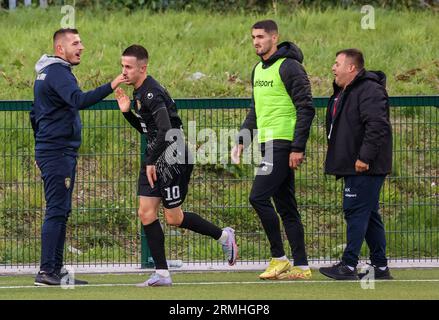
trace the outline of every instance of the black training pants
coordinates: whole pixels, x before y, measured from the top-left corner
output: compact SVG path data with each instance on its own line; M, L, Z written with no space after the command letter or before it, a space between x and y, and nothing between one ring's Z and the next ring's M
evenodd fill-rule
M304 235L304 230L298 210L295 197L294 176L294 170L289 167L289 159L291 142L284 140L274 140L272 145L272 156L270 156L270 148L267 143L262 145L262 151L263 161L257 172L253 185L249 199L250 203L257 212L270 243L270 247L272 258L285 256L278 215L281 217L288 240L291 248L294 265L308 265L305 248ZM272 204L271 199L274 201L275 209Z

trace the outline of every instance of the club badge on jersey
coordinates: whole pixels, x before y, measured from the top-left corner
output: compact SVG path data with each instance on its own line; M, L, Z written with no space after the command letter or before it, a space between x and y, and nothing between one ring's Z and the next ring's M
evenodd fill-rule
M137 118L138 118L142 128L143 133L148 133L147 127L145 122L140 114L141 106L141 101L136 99L136 109L134 113Z

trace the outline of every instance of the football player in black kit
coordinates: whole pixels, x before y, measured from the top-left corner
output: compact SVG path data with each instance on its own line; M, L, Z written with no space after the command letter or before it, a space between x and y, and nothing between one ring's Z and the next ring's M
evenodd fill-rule
M163 203L166 222L171 225L191 230L198 233L209 236L219 241L228 260L229 265L234 265L237 258L237 247L233 228L227 227L222 229L192 212L183 211L181 207L188 192L188 185L193 166L187 146L182 139L182 121L178 115L175 103L167 91L152 77L147 73L148 63L148 51L140 45L132 45L123 52L121 59L123 72L128 84L134 86L133 99L133 113L131 109L131 101L122 89L116 91L116 97L119 107L127 121L142 134L146 134L147 142L147 149L145 153L145 161L141 166L138 184L139 207L138 211L156 269L149 279L137 286L141 287L154 286L170 286L172 282L165 255L164 234L158 218L160 203ZM179 132L181 139L169 138Z

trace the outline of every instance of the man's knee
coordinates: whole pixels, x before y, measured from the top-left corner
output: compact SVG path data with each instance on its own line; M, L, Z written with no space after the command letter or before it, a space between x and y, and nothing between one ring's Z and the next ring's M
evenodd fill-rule
M157 214L157 210L149 208L144 208L140 207L138 211L138 214L141 221L143 225L148 225L154 222L158 218Z
M71 207L64 205L47 205L46 207L45 216L45 220L67 220L71 212Z
M44 222L47 224L63 224L67 223L68 218L68 214L65 213L67 212L59 211L53 211L47 210L44 218Z
M184 216L183 212L179 206L178 208L168 209L165 208L164 210L165 220L166 218L166 223L173 226L180 226L183 221Z
M251 195L250 193L249 200L250 204L255 208L259 207L262 203L263 204L266 200L257 195L252 193Z

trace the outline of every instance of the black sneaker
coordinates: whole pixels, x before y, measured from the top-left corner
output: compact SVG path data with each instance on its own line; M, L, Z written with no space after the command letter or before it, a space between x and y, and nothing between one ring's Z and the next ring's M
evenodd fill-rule
M35 286L59 286L61 283L61 281L60 276L54 273L47 273L43 271L40 271L36 276L34 283Z
M61 281L65 278L65 283L65 284L72 285L84 285L88 284L88 281L82 280L80 280L76 278L72 279L70 275L67 270L64 268L57 272L58 277L62 280ZM66 278L64 277L68 277Z
M68 284L75 285L87 285L88 283L88 281L82 280L76 278L74 279L69 279ZM70 283L71 282L73 283Z
M54 273L58 275L61 279L62 278L68 275L69 274L67 270L67 268L66 270L63 266L61 269L55 269Z
M356 268L354 268L354 270L349 269L349 267L345 264L342 262L340 262L330 267L320 267L319 272L328 277L337 280L359 280Z
M392 280L393 278L390 273L390 271L387 265L385 270L382 270L378 267L371 265L370 266L371 269L373 267L374 271L374 279L377 280ZM357 274L359 277L361 279L371 272L369 271L370 269L369 269L365 271L367 272Z

